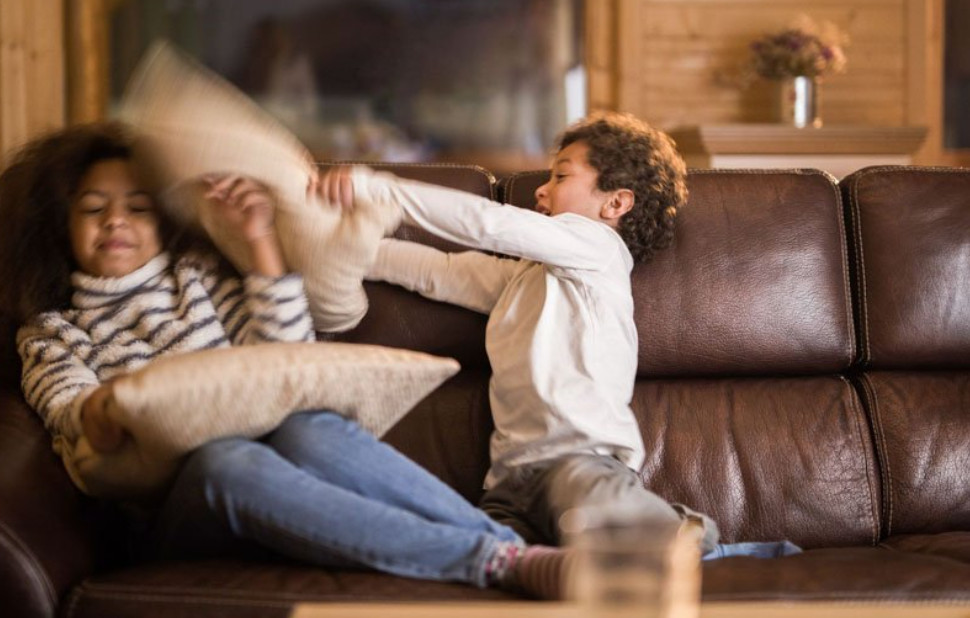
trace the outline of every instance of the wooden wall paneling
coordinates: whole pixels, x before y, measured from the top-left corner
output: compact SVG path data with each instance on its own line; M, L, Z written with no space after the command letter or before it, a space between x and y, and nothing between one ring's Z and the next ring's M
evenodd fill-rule
M118 0L67 0L68 10L68 47L71 59L68 71L68 88L69 96L68 120L72 123L91 122L104 119L107 113L110 83L109 78L110 64L108 11L118 4Z
M641 15L645 3L641 0L618 0L616 12L616 26L615 31L617 56L615 65L616 85L616 100L617 110L634 112L649 120L649 116L645 114L640 98L643 90L648 87L643 81L649 81L643 70L643 59L646 53L640 48L641 36Z
M926 126L929 133L923 145L914 158L915 163L931 165L970 165L970 157L963 158L953 153L945 152L943 146L943 103L944 9L944 0L909 0L908 78L907 117L911 124Z
M584 30L585 62L587 74L587 98L589 111L614 109L616 105L615 61L616 57L616 0L584 0Z
M749 42L760 34L787 26L804 13L818 22L831 21L850 34L848 73L828 78L823 87L823 117L829 124L863 124L902 125L906 123L907 29L907 0L620 0L617 33L619 41L618 106L665 128L679 125L774 121L775 115L775 85L760 80L743 89L737 85L738 71L747 58Z
M63 6L61 0L1 0L0 5L0 103L0 154L4 161L11 151L39 134L61 127L64 123L64 81Z

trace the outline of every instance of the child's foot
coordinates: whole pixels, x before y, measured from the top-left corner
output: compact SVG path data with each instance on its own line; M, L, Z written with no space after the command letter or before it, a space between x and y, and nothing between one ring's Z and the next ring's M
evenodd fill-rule
M501 587L523 593L539 599L560 600L565 596L565 577L572 563L572 551L548 546L535 545L524 548L518 545L510 562L507 555L502 561L505 570L501 578L493 580Z

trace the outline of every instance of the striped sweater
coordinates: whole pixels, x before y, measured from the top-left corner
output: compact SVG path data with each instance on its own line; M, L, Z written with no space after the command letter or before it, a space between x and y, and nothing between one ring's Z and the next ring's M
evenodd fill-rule
M18 330L17 347L23 362L22 388L27 401L40 416L54 437L55 451L72 446L81 435L80 417L81 403L103 382L135 370L161 355L268 341L312 341L314 337L301 276L292 274L277 278L249 275L242 280L221 275L213 258L189 255L173 263L167 253L162 253L134 272L119 278L94 277L80 272L72 274L72 309L41 313Z

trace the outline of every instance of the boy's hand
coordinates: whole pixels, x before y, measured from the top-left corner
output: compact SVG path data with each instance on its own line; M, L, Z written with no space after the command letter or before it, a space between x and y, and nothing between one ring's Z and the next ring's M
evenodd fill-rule
M126 437L123 427L108 416L107 411L108 406L113 398L113 388L110 382L99 386L82 404L80 419L83 433L95 451L102 452L112 452L121 447Z
M315 194L324 202L336 205L345 210L353 209L354 195L353 184L351 178L351 168L347 166L338 166L328 169L324 174L311 177L307 189L307 195Z
M267 187L250 178L234 175L208 176L203 179L207 186L205 197L217 205L216 211L222 220L242 238L250 242L276 233L273 224L275 202Z

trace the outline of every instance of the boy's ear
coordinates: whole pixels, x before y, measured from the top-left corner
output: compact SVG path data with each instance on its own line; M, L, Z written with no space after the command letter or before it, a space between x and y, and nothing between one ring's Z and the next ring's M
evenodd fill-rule
M616 222L624 215L632 209L635 201L635 197L633 191L628 189L619 189L614 192L612 197L602 207L600 215L604 220Z

